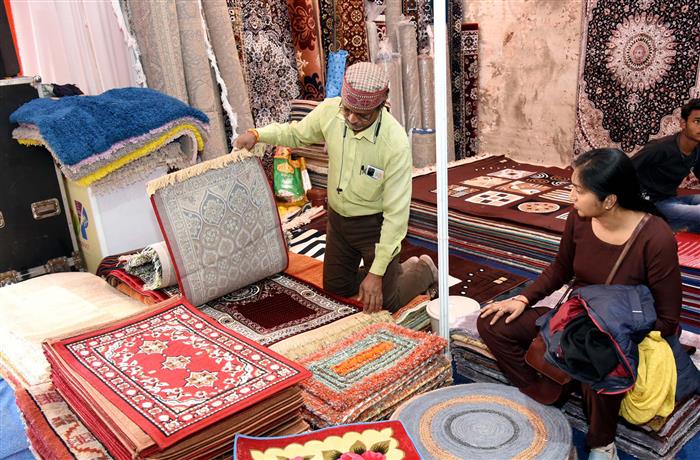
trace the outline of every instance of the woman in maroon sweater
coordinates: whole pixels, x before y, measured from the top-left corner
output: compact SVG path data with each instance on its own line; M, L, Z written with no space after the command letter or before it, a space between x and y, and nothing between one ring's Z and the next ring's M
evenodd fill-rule
M545 400L553 393L561 390L555 382L541 375L524 361L525 353L538 332L535 321L550 309L529 307L575 278L574 288L596 284L604 284L625 244L645 214L652 214L618 269L612 284L631 285L646 284L653 294L657 314L656 329L666 336L677 332L681 307L681 283L676 242L673 233L653 204L642 198L635 171L630 159L618 149L596 149L579 156L574 162L571 197L575 210L569 214L557 257L546 270L520 295L486 306L477 324L481 336L496 358L500 369L524 393L536 399ZM591 451L590 459L617 459L614 441L620 406L624 394L616 395L598 394L587 385L581 384L589 423L587 443Z

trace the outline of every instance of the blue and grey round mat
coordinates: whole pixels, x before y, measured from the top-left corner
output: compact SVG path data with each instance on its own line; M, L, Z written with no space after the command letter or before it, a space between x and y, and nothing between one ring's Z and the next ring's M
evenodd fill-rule
M498 384L474 383L443 388L420 395L406 402L395 411L391 419L401 420L423 458L444 460L459 459L489 460L494 459L532 459L551 460L568 458L572 445L572 429L560 410L540 404L519 392L516 388Z

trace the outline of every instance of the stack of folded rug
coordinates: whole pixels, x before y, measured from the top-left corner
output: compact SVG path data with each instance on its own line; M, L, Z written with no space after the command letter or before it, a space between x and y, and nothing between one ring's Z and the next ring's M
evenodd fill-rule
M98 96L74 96L57 99L35 99L23 105L11 115L10 122L20 124L13 132L13 137L24 145L44 145L51 153L68 179L72 180L83 186L98 184L101 180L114 185L109 175L118 171L119 180L126 185L131 180L139 180L141 171L152 171L154 167L163 163L169 166L183 167L196 162L198 152L203 150L209 121L206 115L174 98L148 88L121 88L110 90ZM181 141L173 147L172 142Z
M303 384L304 408L304 417L312 425L318 427L385 419L400 404L415 395L436 388L451 384L451 366L443 353L446 346L445 340L435 335L409 330L393 324L381 323L368 326L354 335L300 361L313 374L313 378Z
M309 376L308 371L263 347L216 324L187 303L175 300L162 308L69 338L45 342L44 350L52 368L52 380L57 390L100 442L117 458L197 459L214 457L229 451L235 433L255 435L279 435L303 432L309 427L300 418L302 399L298 384Z

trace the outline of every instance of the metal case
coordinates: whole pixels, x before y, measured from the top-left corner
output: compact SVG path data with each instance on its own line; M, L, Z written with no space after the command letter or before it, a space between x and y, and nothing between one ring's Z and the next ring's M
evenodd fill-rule
M0 81L0 286L47 273L75 269L82 266L70 217L62 177L49 152L43 147L28 147L21 145L11 137L14 126L9 123L10 114L24 103L41 96L42 89L39 77L20 77Z

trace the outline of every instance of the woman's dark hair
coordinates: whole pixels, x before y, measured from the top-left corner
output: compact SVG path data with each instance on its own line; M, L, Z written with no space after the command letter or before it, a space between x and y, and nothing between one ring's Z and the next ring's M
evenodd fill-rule
M579 170L579 177L584 187L594 193L601 202L609 195L616 195L618 204L623 208L630 210L645 212L664 218L654 204L642 196L636 172L631 160L620 149L602 148L588 151L574 159L573 166Z

